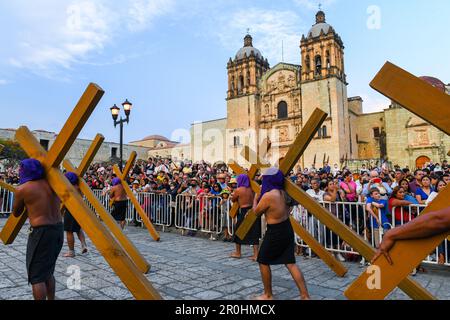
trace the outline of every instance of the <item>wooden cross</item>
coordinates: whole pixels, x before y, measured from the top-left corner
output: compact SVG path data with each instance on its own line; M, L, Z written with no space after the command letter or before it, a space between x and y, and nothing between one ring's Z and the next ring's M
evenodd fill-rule
M239 171L233 170L236 174L247 174L249 178L250 181L254 180L255 177L259 169L257 165L252 165L249 170L248 173L239 169ZM269 165L265 164L261 164L260 159L265 157L270 149L271 145L271 143L267 140L269 139L265 139L262 144L262 146L266 146L266 148L265 152L262 156L257 158L256 160L260 167L266 167ZM239 209L239 205L238 202L234 202L229 212L230 217L233 219L235 218L237 214ZM241 167L236 164L232 159L230 162L231 167L236 169L241 168ZM250 157L249 149L245 148L244 151L247 152L244 157L245 159L249 159Z
M150 266L143 256L141 255L139 251L123 232L118 224L104 206L95 195L89 185L84 181L83 177L99 148L104 140L103 135L97 135L77 170L67 158L63 163L63 167L68 171L76 173L79 178L79 187L82 193L93 207L100 218L115 237L139 270L144 273L148 273L150 269Z
M326 118L327 114L317 108L309 120L306 124L289 150L284 159L280 164L280 169L285 176L290 172L298 161L317 130ZM307 243L310 247L337 275L343 277L348 271L342 263L340 262L329 252L300 224L290 215L290 222L296 234ZM236 236L243 239L257 219L257 216L252 209L236 232ZM251 181L252 190L257 194L261 194L261 187L253 180L256 172L260 167L260 164L253 165L249 173L249 177ZM254 159L258 159L257 155L246 146L244 152L244 156L247 160ZM245 170L236 164L231 163L230 168L237 174L245 174ZM234 204L238 207L238 203Z
M17 236L18 233L22 227L28 217L28 216L25 210L20 217L16 218L12 215L10 215L4 227L0 233L0 237L6 246L7 245L12 244ZM94 157L101 145L104 140L104 137L100 135L97 135L84 158L81 163L78 172L73 169L73 172L82 177L88 168ZM16 192L16 188L10 185L0 181L0 186L14 193ZM61 210L63 209L64 205L63 203Z
M314 216L324 225L347 243L355 250L366 259L370 261L373 257L376 251L369 243L351 229L335 216L317 202L310 197L307 193L286 177L285 180L285 191L296 201L310 213ZM416 282L408 277L398 283L398 287L412 298L415 299L430 300L435 298ZM286 156L284 161L280 165L280 170L286 173L286 167L291 168L290 161L288 156L292 157L295 156L295 151L291 147L292 154ZM311 139L315 133L315 131L310 131L310 136L305 137L304 139ZM240 226L244 225L245 221Z
M113 171L120 180L123 187L128 197L129 198L147 229L155 241L160 241L160 237L144 210L142 208L129 186L126 180L130 171L133 166L136 159L137 155L134 150L130 155L130 157L126 164L126 165L122 173L117 165L113 165Z
M433 87L421 79L396 66L391 63L387 62L371 83L371 87L393 100L413 113L437 127L448 135L450 134L450 96ZM363 273L347 290L344 294L351 299L383 299L431 252L447 237L448 233L426 239L397 241L390 253L394 265L390 265L384 256L380 256L373 265L379 267L378 275L381 282L381 288L368 289L367 281L372 274L367 272ZM440 191L438 196L420 215L444 209L450 206L450 188L448 185L444 190ZM367 259L372 260L373 254Z
M70 148L104 93L102 89L96 85L91 83L79 101L47 154L43 148L27 127L20 127L14 136L28 156L39 160L44 167L46 179L50 186L74 217L102 255L136 299L161 299L160 295L124 251L120 245L87 205L79 193L58 168ZM6 230L10 233L15 230Z
M75 173L79 178L79 186L82 193L93 206L97 213L104 222L139 269L144 273L148 273L150 266L134 245L132 243L125 235L112 217L100 202L91 189L83 179L83 177L104 140L102 135L98 134L91 145L77 170L68 159L64 160L63 165L66 170ZM12 192L16 192L16 188L10 185L0 181L0 186ZM12 243L14 239L9 236L8 244ZM65 207L63 203L61 210ZM24 217L27 217L26 212Z

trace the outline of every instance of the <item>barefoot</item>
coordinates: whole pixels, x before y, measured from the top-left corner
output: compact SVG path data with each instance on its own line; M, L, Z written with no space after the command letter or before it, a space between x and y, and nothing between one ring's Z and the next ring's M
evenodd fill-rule
M301 295L300 299L301 297L301 300L311 300L309 295L307 294L305 295Z
M273 296L270 296L266 294L263 294L263 295L255 297L254 300L273 300Z
M241 255L237 253L234 253L230 255L231 258L240 259L241 257Z
M257 260L257 256L253 256L248 258L250 259L248 260L252 260L250 261L256 262Z
M62 256L64 257L68 257L73 258L75 257L75 253L72 251L70 251L66 253Z

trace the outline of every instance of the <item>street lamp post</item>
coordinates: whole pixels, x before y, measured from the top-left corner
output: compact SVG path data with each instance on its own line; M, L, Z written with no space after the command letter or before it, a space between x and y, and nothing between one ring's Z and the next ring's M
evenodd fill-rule
M129 118L131 110L132 104L126 98L126 101L122 103L126 117L124 120L121 116L119 121L118 118L120 112L120 108L115 104L110 108L113 120L114 120L114 127L115 127L120 124L120 164L119 166L122 171L123 167L123 124L125 123L129 123Z

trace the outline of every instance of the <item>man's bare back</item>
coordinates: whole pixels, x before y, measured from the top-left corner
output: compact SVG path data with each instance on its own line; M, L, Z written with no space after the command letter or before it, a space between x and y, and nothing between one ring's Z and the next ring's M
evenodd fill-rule
M240 187L235 190L232 197L232 201L234 202L238 202L240 208L250 208L253 206L254 194L251 188Z
M18 187L15 195L13 209L13 213L16 217L20 216L26 207L31 226L35 227L47 225L53 225L61 222L62 221L60 209L60 200L50 187L47 181L43 179L40 180L30 181Z
M289 210L283 192L285 191L275 190L265 193L263 197L259 202L254 211L258 215L265 214L266 220L268 224L272 225L281 223L285 221L289 218Z
M121 184L119 184L117 185L112 187L110 191L110 197L114 202L125 201L127 200L127 196L125 190Z

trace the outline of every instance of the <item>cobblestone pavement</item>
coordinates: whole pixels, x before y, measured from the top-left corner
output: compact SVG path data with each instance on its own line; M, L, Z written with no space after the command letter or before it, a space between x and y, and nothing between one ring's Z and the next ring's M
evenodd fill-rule
M233 244L215 241L200 237L185 237L175 232L169 233L161 232L161 242L154 242L144 228L127 227L125 231L151 265L151 271L147 276L165 299L206 300L247 300L263 292L258 265L247 259L251 254L251 247L243 247L244 258L240 260L230 259L229 255L234 248ZM57 262L55 273L57 284L57 299L74 299L78 300L89 299L132 299L132 296L89 240L88 242L90 250L88 254L74 258L63 258L62 254L67 250L66 243ZM28 228L23 227L15 243L7 247L0 243L0 299L31 299L31 288L27 283L25 261L25 254ZM357 263L345 263L350 272L343 278L338 278L320 259L297 257L297 263L304 273L312 299L345 299L342 292L363 270ZM450 300L450 271L429 270L414 277L417 281L440 299ZM272 267L274 293L277 299L298 299L299 293L285 266ZM72 265L79 266L81 273L81 289L77 290L68 289L68 280L73 271ZM401 290L397 289L388 297L392 299L409 299ZM0 219L0 228L4 225L6 219ZM79 253L79 243L76 239L76 249Z

